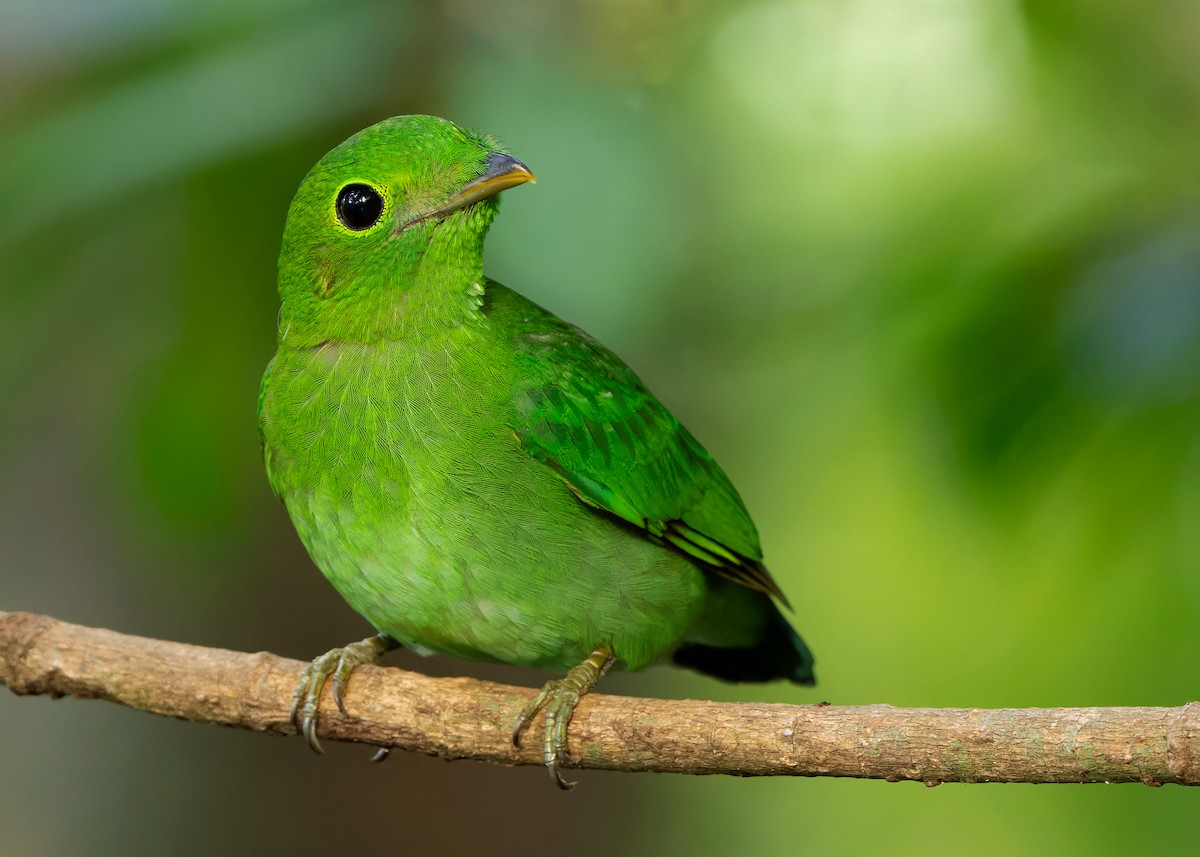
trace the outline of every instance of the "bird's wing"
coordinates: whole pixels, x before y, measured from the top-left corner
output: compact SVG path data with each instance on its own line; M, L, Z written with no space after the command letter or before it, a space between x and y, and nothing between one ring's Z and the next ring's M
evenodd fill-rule
M649 537L669 544L735 582L788 602L763 564L757 531L735 488L711 456L616 355L581 330L530 304L517 333L516 434L526 451L557 474L582 502L610 513L644 530Z

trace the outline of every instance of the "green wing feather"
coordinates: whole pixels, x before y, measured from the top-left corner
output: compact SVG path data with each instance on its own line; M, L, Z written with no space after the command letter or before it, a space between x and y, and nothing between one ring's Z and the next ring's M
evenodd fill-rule
M620 359L592 337L495 283L488 286L494 300L515 312L517 379L515 404L519 423L513 428L526 451L554 471L582 502L610 513L644 530L649 537L669 544L735 582L788 603L763 564L757 531L734 486L711 456Z

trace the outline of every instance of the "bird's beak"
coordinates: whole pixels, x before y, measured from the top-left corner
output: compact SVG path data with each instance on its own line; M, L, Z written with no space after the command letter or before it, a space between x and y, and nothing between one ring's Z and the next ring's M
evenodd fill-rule
M441 217L505 190L527 182L536 184L536 178L526 165L512 156L498 152L492 152L487 155L485 171L480 177L468 183L460 191L425 216Z

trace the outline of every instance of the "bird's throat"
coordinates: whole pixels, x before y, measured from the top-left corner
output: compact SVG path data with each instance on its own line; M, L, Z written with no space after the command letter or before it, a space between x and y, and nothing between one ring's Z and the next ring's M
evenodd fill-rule
M285 295L304 295L304 300L285 300L280 312L279 342L280 348L310 348L325 342L372 344L405 340L419 341L438 331L474 327L481 319L485 290L482 260L483 239L490 216L484 224L470 222L466 211L426 228L423 242L391 257L380 258L351 271L327 269L319 264L295 271L280 269L281 287L285 277L304 277L304 285L290 283L280 289Z

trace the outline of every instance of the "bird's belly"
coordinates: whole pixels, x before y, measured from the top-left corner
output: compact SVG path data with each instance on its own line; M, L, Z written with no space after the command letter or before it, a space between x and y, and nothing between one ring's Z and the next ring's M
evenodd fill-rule
M314 535L308 546L317 564L350 605L380 631L405 644L465 658L550 669L566 669L582 661L598 645L610 645L628 668L640 668L677 643L701 609L706 592L702 573L688 560L579 503L558 479L530 459L538 477L532 487L518 477L503 485L462 484L423 495L418 478L406 499L395 498L391 511L368 529L339 523L358 519L344 507L313 516L325 519L324 527L297 527Z

